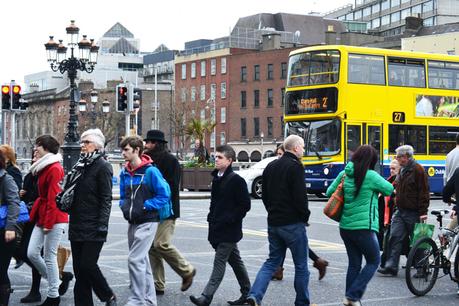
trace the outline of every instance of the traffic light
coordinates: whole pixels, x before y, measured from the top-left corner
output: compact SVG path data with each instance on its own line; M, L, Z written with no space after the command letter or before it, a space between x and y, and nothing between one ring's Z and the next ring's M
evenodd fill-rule
M21 100L21 93L20 95L21 89L22 88L18 85L13 85L12 88L12 110L19 110L21 107L21 103L20 98Z
M28 108L29 104L26 100L23 100L20 105L20 110L26 110Z
M133 93L133 108L135 109L140 108L140 106L142 99L142 92L140 88L134 88Z
M2 85L2 109L5 110L9 110L11 106L11 100L10 85Z
M116 90L117 112L123 112L127 109L128 105L127 106L128 100L128 87L124 85L117 85Z

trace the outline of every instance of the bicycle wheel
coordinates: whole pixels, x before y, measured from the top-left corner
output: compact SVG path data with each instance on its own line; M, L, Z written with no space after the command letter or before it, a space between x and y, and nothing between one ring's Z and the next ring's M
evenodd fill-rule
M407 285L410 291L415 295L422 296L429 292L433 287L437 279L440 266L440 253L436 244L431 238L425 237L417 241L410 251L407 259L405 275Z

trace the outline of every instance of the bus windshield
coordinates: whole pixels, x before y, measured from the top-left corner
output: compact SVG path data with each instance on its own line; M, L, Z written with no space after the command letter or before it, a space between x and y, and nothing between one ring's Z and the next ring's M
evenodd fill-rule
M292 134L302 136L305 142L305 149L304 156L317 156L318 158L322 158L322 156L329 156L338 154L340 151L340 121L336 118L331 120L308 121L286 122L286 128L287 136Z
M290 57L289 64L289 73L287 86L300 86L324 84L332 84L338 82L339 73L340 52L336 50L326 50L322 51L314 51L298 54Z

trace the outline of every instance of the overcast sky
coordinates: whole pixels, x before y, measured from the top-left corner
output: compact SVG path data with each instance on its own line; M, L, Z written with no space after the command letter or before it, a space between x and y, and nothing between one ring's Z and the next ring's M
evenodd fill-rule
M354 0L235 0L228 1L210 0L168 0L164 1L112 0L108 1L98 0L81 0L77 1L51 0L32 1L28 0L17 0L4 3L0 21L0 28L2 35L2 42L0 48L0 82L6 83L13 79L22 84L24 75L49 70L44 45L47 41L49 35L55 35L55 40L62 39L67 40L65 29L73 18L80 29L80 35L85 34L97 40L118 21L140 39L141 51L152 51L162 43L171 49L184 49L184 42L201 38L212 39L228 35L229 31L236 23L238 18L259 13L285 13L306 14L310 12L326 12L350 3Z

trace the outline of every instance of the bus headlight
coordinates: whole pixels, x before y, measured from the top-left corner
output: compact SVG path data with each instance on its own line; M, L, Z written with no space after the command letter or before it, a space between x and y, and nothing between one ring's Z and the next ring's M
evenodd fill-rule
M323 173L326 175L328 175L330 171L328 167L327 167L323 169Z

